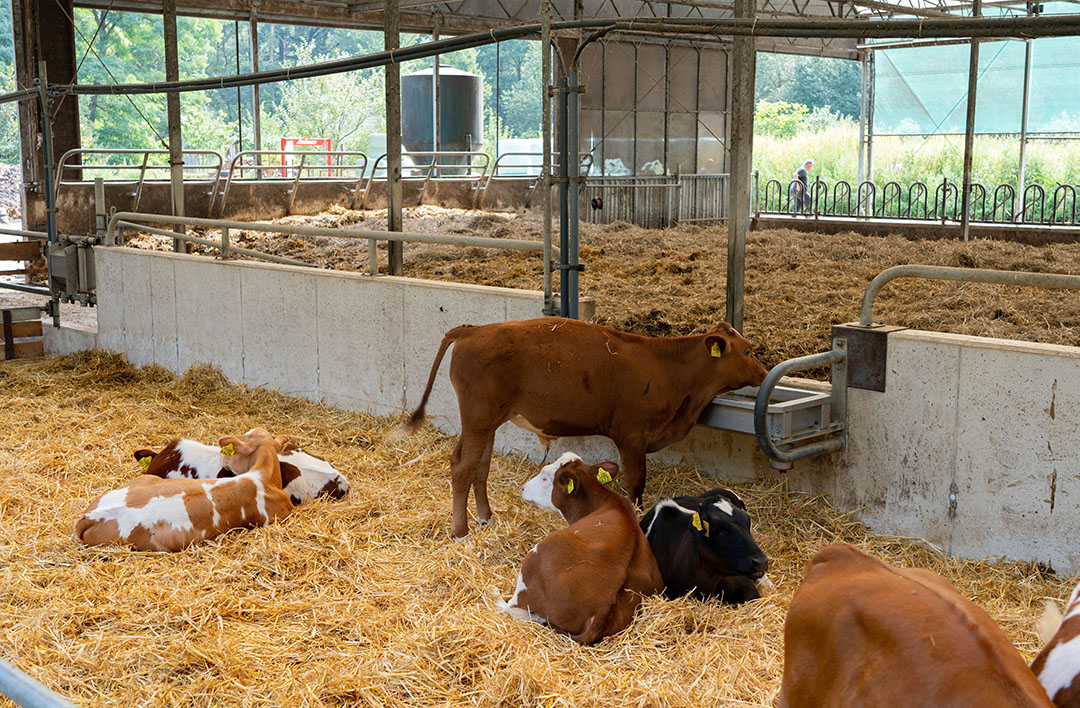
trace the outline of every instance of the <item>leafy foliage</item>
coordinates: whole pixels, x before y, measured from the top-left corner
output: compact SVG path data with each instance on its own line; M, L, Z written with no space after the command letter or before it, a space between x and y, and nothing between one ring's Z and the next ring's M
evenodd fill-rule
M798 103L813 108L827 108L845 117L858 117L861 88L861 70L858 62L848 60L778 54L762 52L757 54L756 73L756 99L777 102Z

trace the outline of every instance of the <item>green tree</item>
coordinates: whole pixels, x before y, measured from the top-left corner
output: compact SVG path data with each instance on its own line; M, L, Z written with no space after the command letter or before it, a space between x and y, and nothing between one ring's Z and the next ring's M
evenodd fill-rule
M858 117L861 90L860 65L854 61L828 58L788 55L760 52L757 57L756 99L774 102L801 103L811 108L827 108L845 117Z
M765 135L781 138L792 138L807 128L810 110L806 105L796 103L774 102L759 100L755 106L754 125L754 131L756 135Z

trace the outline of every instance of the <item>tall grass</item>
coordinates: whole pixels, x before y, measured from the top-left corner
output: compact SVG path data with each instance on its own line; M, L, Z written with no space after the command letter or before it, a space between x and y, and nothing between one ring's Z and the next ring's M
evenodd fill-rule
M837 120L818 128L805 130L792 138L780 138L758 134L754 138L754 169L759 171L762 188L769 179L776 179L786 185L807 158L815 161L810 178L818 177L831 184L840 179L856 184L858 158L858 125L855 121ZM963 136L899 137L875 137L873 143L873 176L880 192L886 182L895 181L906 187L916 181L922 181L932 189L945 178L958 183L962 179ZM1080 183L1080 140L1038 140L1029 142L1027 150L1025 184L1042 184L1049 192L1062 183L1075 185ZM999 184L1017 185L1019 163L1019 139L1007 136L976 136L973 160L973 178L991 190Z

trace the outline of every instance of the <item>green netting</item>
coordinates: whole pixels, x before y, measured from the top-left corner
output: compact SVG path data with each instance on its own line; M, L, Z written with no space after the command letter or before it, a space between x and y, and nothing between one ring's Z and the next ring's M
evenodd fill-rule
M941 46L880 50L875 53L874 132L878 134L906 134L963 133L967 102L967 77L970 52L968 45ZM1029 103L1028 132L1033 133L1080 133L1080 37L1034 39L1032 58L1032 80ZM1025 54L1025 43L1017 41L981 43L975 129L981 133L1020 133Z

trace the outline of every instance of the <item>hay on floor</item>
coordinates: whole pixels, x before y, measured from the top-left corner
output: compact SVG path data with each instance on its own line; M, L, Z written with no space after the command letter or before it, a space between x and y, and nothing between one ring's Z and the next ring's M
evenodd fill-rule
M730 485L747 501L776 586L759 601L736 608L689 600L648 599L628 631L586 649L546 629L500 615L495 602L511 593L522 557L558 520L522 502L516 492L537 466L513 457L496 456L490 481L496 520L459 544L448 539L450 501L447 458L455 440L430 427L402 440L390 433L401 419L379 418L228 384L216 370L197 366L178 378L158 366L135 370L117 355L89 353L39 362L0 364L0 401L8 423L0 429L0 465L6 480L0 491L0 655L80 705L229 706L640 706L772 706L782 677L782 621L804 565L823 542L854 542L890 562L931 568L943 574L999 621L1027 659L1039 649L1033 627L1044 597L1062 598L1069 583L1029 563L950 561L918 541L874 535L820 498L787 491L782 478ZM139 471L131 450L161 444L177 434L207 440L257 425L292 436L305 447L326 457L348 476L353 488L343 501L318 500L299 508L280 525L238 532L174 555L83 547L72 536L73 523L96 494L125 482ZM646 503L665 495L697 493L715 484L693 468L651 465Z

